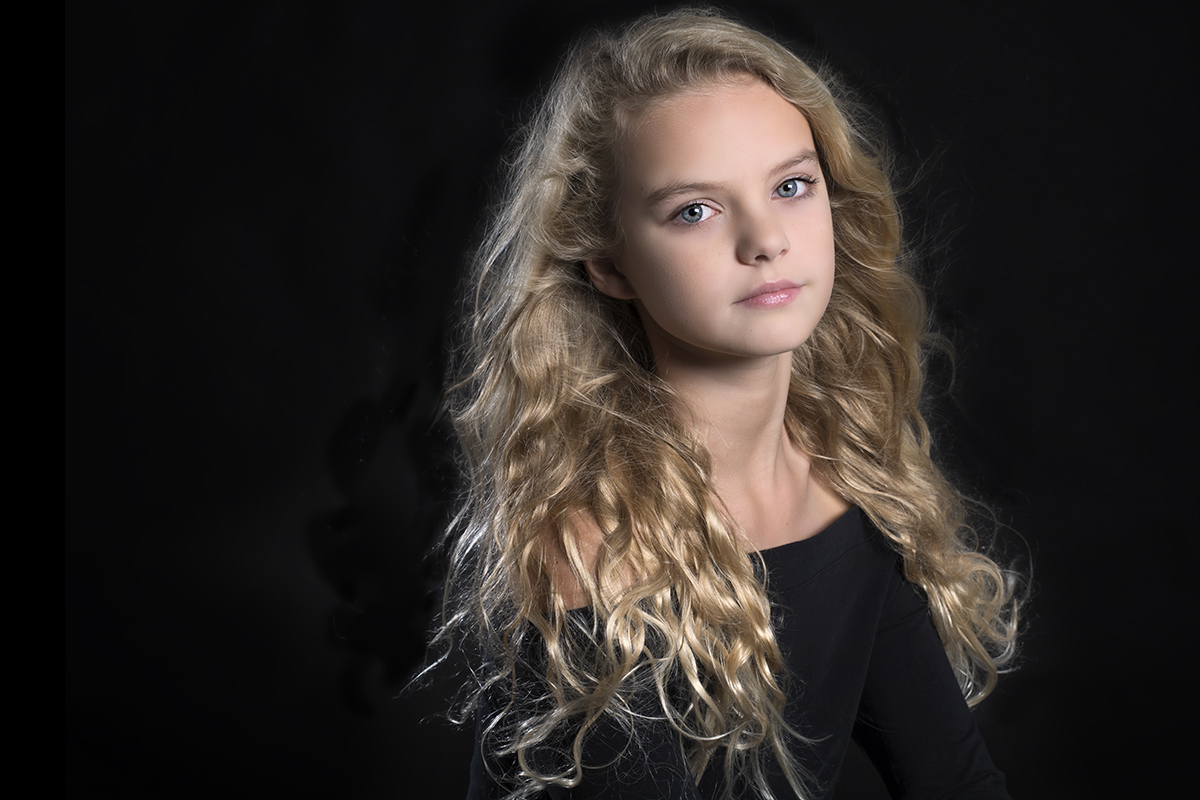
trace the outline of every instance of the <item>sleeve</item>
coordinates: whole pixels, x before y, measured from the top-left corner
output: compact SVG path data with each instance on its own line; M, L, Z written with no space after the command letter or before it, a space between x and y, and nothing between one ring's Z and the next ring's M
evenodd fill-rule
M853 736L875 765L893 798L954 798L964 800L1010 800L1002 773L994 766L971 713L963 697L940 640L916 589L897 574L877 631Z

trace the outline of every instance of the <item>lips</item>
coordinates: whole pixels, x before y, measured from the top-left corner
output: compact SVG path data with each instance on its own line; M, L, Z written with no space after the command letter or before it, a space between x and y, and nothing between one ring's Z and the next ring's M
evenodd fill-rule
M789 303L800 293L801 285L790 281L771 281L756 287L750 294L738 301L737 305L756 307L775 307Z

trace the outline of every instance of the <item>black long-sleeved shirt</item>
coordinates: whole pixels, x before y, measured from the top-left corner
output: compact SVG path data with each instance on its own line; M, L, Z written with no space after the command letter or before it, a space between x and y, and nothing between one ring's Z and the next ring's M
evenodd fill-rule
M964 700L919 591L902 577L901 559L856 507L814 537L763 551L777 638L793 677L786 717L791 725L814 742L798 746L796 755L815 780L808 787L813 800L830 797L850 739L858 741L879 771L893 798L1009 800L1002 775L994 766ZM711 765L697 786L689 775L678 735L663 721L647 720L633 743L625 732L601 727L585 747L584 764L605 766L585 770L583 783L571 790L553 786L546 795L553 800L590 798L707 800L718 795L722 777L720 764ZM499 796L478 752L473 762L470 799ZM772 787L778 797L795 796L780 773L771 775Z

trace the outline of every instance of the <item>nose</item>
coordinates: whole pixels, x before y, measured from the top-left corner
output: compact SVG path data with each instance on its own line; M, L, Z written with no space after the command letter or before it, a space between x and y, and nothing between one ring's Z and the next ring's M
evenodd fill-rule
M777 212L769 207L744 213L736 247L738 259L743 263L753 266L771 262L786 253L790 246L787 233Z

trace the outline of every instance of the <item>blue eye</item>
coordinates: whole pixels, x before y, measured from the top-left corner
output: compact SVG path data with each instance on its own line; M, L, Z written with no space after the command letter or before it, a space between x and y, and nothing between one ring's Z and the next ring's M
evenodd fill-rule
M794 197L800 193L802 181L796 177L785 181L777 187L776 192L780 197L789 198Z
M707 205L700 203L693 203L683 208L677 215L680 220L688 224L695 224L709 218L712 214L712 209Z

